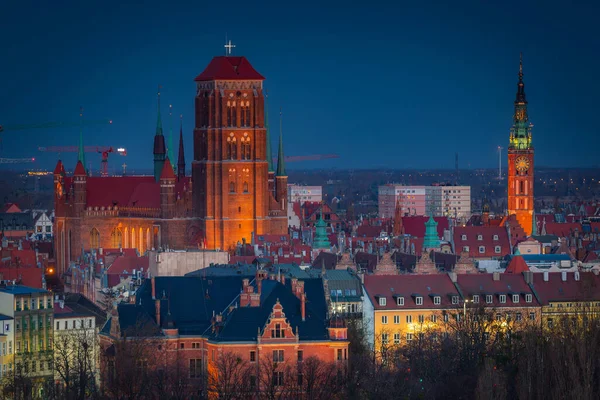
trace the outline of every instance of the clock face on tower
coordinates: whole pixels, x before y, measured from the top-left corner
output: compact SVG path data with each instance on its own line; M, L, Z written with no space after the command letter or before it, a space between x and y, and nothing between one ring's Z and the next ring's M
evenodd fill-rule
M520 172L523 172L529 169L530 165L530 162L528 158L524 156L519 156L515 161L515 165L516 169Z

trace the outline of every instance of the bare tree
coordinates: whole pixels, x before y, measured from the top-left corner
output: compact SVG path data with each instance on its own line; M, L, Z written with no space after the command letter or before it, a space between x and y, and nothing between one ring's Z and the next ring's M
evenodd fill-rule
M81 400L89 398L96 393L97 389L96 384L97 338L95 332L83 329L79 329L63 333L54 337L54 366L55 376L60 380L61 384L57 386L57 396L67 399L76 399Z
M219 355L217 359L210 364L208 374L208 390L210 394L220 399L236 399L248 397L255 389L251 380L254 375L249 363L245 360L237 353L226 352Z

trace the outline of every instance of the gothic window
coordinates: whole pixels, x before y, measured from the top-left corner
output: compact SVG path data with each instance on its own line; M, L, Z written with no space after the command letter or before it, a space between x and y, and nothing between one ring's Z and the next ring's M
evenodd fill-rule
M231 193L235 193L235 184L232 180L229 184L229 192Z
M125 229L124 234L124 248L129 248L129 231L126 227Z
M136 248L137 246L136 239L135 228L131 228L131 242L130 247L132 248Z
M151 232L149 228L147 228L146 233L146 247L148 250L152 249L152 239Z
M241 104L240 116L241 124L239 124L243 127L249 127L251 126L250 115L250 103L251 102L247 101L246 102L242 101Z
M143 254L145 250L144 247L144 240L143 231L141 227L139 228L138 241L138 252L139 250L140 254Z
M96 228L92 228L90 232L90 248L93 249L97 249L99 248L100 240L100 236L99 232Z
M228 101L227 104L227 126L233 126L233 127L237 126L237 118L236 101Z
M250 138L247 133L244 133L244 135L241 139L241 159L246 160L250 160L251 158L251 151Z
M227 139L227 159L233 160L237 159L237 140L233 133L230 133L229 137Z
M111 244L112 248L121 248L122 246L122 233L120 229L118 228L114 228L111 233Z
M520 181L520 194L523 194L524 192L524 181Z
M248 182L244 182L243 185L243 192L245 193L249 193L249 189Z

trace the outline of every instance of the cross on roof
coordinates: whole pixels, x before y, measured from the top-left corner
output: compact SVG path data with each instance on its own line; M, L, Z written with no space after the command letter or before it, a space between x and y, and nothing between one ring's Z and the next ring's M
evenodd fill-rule
M228 43L226 41L226 45L223 46L226 48L226 55L231 55L232 49L233 48L237 47L236 46L232 44L231 40L229 40Z

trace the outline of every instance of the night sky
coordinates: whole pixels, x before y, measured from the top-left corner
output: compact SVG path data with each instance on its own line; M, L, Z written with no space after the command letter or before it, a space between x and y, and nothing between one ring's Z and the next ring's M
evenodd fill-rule
M168 104L174 105L173 134L178 139L179 114L183 114L187 167L192 159L194 79L215 55L223 55L226 33L236 46L233 55L244 55L266 79L271 127L278 127L278 109L282 106L286 155L337 153L340 159L290 164L289 168L454 168L454 153L459 152L461 167L497 167L497 145L507 146L517 82L519 51L524 53L525 84L538 166L596 166L600 140L598 113L600 106L600 52L599 3L500 1L496 2L424 1L400 5L395 2L268 2L143 1L121 5L108 1L5 1L0 2L0 124L5 125L77 120L81 104L88 119L111 118L114 125L85 128L85 145L126 146L128 168L151 168L153 136L155 131L157 84L162 84L162 112L166 135L169 127ZM78 128L4 132L2 157L37 157L39 167L52 168L59 155L38 153L37 146L77 145ZM76 153L61 156L74 169ZM100 155L88 154L95 170L99 165ZM111 159L113 168L124 160L115 156Z

